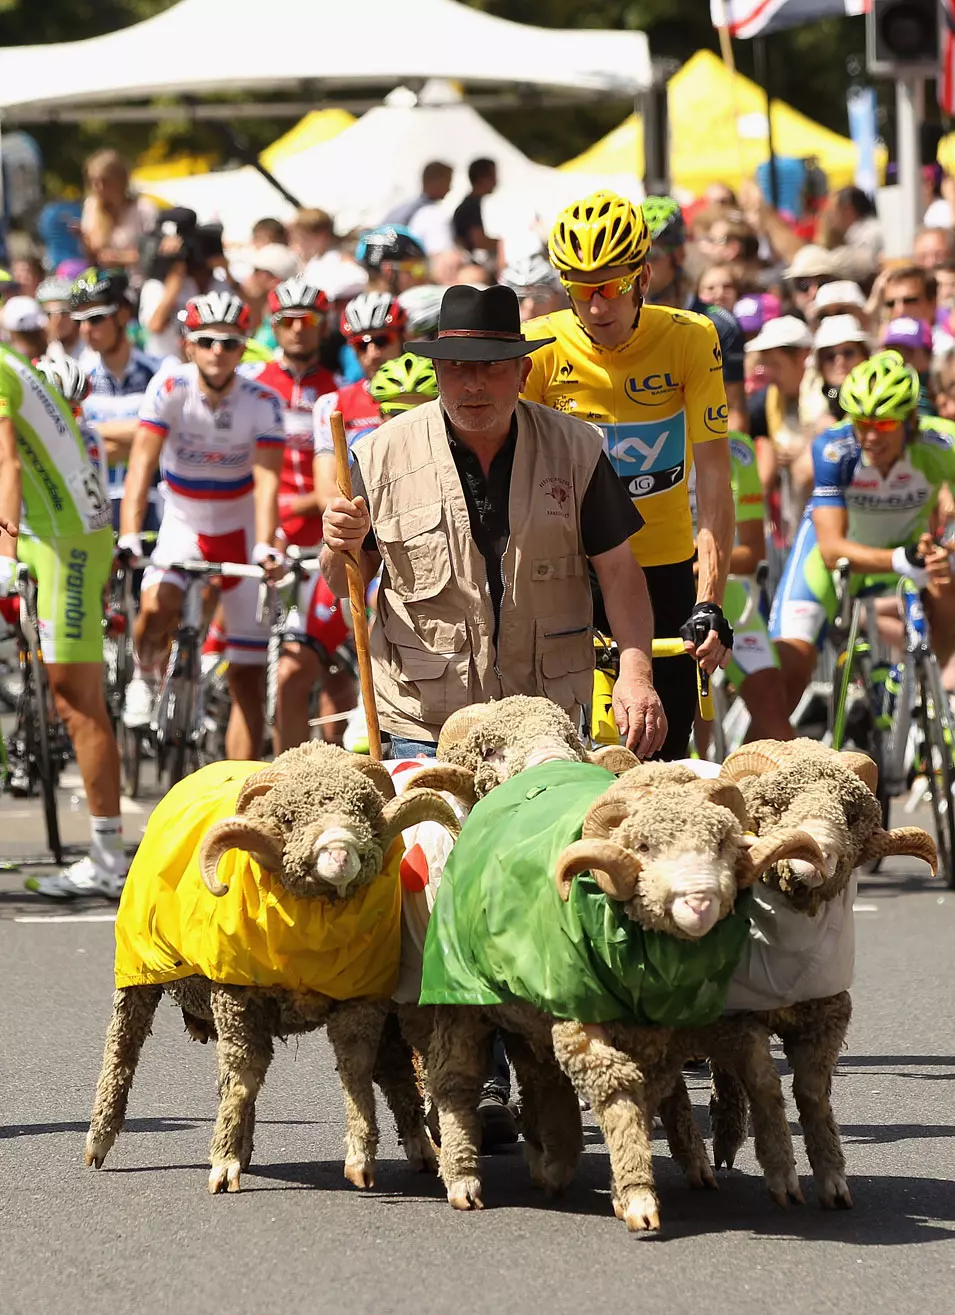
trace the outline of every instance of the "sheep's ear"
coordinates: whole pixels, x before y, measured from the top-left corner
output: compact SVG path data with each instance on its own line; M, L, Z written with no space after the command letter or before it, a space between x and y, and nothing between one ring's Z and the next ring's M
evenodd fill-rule
M408 775L403 792L414 789L427 788L452 794L467 810L474 806L476 798L473 774L461 765L436 762L423 764Z
M396 792L393 780L387 768L381 763L361 754L350 754L348 765L370 779L387 801L395 798Z
M890 856L914 856L924 860L931 868L934 876L938 872L938 856L935 842L927 832L917 827L901 827L887 831L881 829L874 834L866 847L862 861Z
M590 762L607 770L618 776L631 769L640 765L640 760L628 749L621 745L606 745L598 748L587 755Z

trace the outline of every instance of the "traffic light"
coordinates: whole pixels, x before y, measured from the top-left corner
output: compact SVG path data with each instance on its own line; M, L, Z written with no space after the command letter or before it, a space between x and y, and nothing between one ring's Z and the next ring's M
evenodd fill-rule
M867 16L867 65L870 73L884 76L917 75L932 77L937 75L940 58L940 21L939 0L872 0Z

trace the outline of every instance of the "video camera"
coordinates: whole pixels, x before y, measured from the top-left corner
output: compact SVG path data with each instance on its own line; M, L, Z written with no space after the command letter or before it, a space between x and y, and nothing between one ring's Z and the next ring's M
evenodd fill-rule
M184 207L174 207L159 212L155 229L141 240L140 249L141 262L146 278L164 280L175 263L184 259L189 273L206 269L210 260L223 256L222 226L218 224L198 224L196 212ZM182 246L178 255L160 255L159 250L165 238L179 236Z

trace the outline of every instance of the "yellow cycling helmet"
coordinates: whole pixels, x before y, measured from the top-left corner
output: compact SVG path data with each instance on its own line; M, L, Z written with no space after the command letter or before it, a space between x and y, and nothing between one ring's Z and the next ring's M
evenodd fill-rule
M570 205L559 214L549 237L548 250L551 263L561 273L591 272L609 266L638 266L646 260L651 244L651 236L642 210L624 197L608 191L599 191Z

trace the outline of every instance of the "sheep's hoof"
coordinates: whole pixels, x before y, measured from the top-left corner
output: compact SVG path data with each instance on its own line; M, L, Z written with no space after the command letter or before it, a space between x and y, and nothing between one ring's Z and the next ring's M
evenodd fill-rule
M660 1230L659 1204L654 1192L649 1189L635 1191L631 1193L622 1217L629 1231L634 1232L654 1232Z
M713 1158L717 1169L725 1168L732 1169L741 1144L738 1139L732 1139L722 1136L718 1133L714 1133L713 1142Z
M366 1190L374 1187L375 1181L375 1162L364 1157L348 1157L345 1162L344 1169L344 1175L347 1180L360 1189Z
M545 1159L543 1149L541 1145L525 1138L524 1149L524 1157L533 1186L546 1190Z
M805 1204L805 1199L800 1186L798 1176L794 1167L785 1172L766 1176L767 1185L773 1201L782 1209L788 1209L790 1202Z
M622 1204L618 1198L614 1195L612 1202L613 1211L616 1218L622 1222L624 1219L624 1212Z
M111 1137L103 1137L99 1139L95 1139L91 1130L87 1135L85 1146L85 1162L88 1167L100 1169L114 1141Z
M458 1179L449 1186L447 1192L448 1200L453 1208L464 1211L473 1210L480 1210L484 1208L483 1202L480 1195L482 1188L481 1180L476 1177Z
M423 1130L409 1138L403 1143L405 1152L409 1165L414 1172L423 1173L438 1174L438 1159L427 1132Z
M851 1209L853 1204L850 1192L844 1175L837 1171L832 1171L817 1178L817 1190L821 1206L825 1209Z
M231 1193L236 1193L240 1191L240 1183L241 1167L238 1160L231 1160L225 1163L213 1166L210 1171L208 1182L208 1189L211 1194L218 1194L224 1191Z
M542 1188L546 1198L551 1199L564 1193L572 1182L575 1175L575 1165L551 1158L544 1152L540 1165L538 1185Z
M718 1190L718 1183L712 1168L707 1162L691 1167L686 1171L687 1182L691 1189L698 1190L703 1189Z

